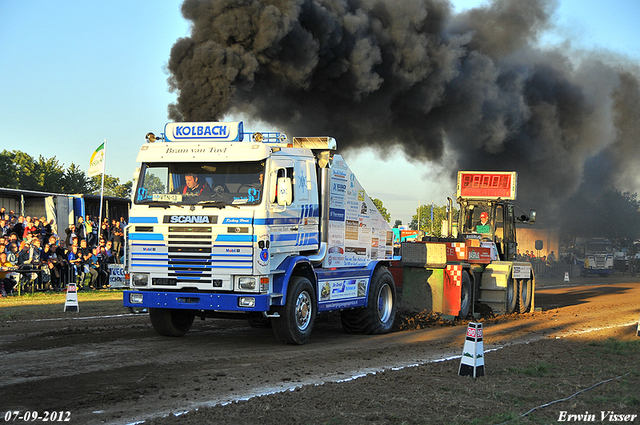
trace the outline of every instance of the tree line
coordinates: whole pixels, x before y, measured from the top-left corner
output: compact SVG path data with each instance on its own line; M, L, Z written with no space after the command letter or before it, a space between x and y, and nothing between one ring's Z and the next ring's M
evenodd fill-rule
M0 187L5 188L69 194L99 194L103 176L88 177L80 167L73 163L66 168L55 157L46 159L41 154L37 159L24 152L17 150L12 151L4 150L0 153ZM104 195L125 198L129 198L131 191L132 181L121 184L119 178L105 174L104 189Z

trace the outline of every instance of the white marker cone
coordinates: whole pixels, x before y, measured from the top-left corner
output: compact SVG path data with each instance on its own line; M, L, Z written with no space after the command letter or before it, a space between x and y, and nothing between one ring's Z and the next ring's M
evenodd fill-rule
M459 372L459 376L472 376L475 378L480 376L484 376L484 361L483 338L483 327L482 323L478 323L470 322L468 325Z

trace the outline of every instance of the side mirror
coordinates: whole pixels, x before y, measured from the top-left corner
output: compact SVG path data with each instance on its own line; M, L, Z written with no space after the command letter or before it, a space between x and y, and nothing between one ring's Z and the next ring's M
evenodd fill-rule
M281 177L276 181L278 181L277 188L277 201L280 206L286 206L291 205L292 201L292 189L291 178L285 177Z
M530 210L529 222L530 224L534 224L536 220L536 210L532 210L534 209Z
M271 172L269 175L269 202L271 203L275 203L276 201L277 175L277 172Z

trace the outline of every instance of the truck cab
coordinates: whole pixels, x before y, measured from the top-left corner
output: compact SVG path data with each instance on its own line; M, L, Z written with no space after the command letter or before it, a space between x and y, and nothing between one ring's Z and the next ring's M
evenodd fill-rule
M494 201L488 201L468 200L460 199L460 232L470 237L479 237L481 241L490 242L494 242L497 252L498 258L503 261L515 261L517 252L516 223L523 220L522 216L518 217L516 216L514 204L498 200ZM486 224L482 224L484 216L485 214L487 219ZM532 218L535 220L535 213ZM531 222L530 217L527 221Z
M614 250L612 242L608 239L604 238L588 238L580 237L575 240L574 254L575 262L579 265L581 277L585 277L591 275L598 275L602 277L608 277L614 270Z
M393 256L393 233L342 157L334 154L336 142L332 137L295 137L290 140L282 133L245 132L243 122L212 123L168 123L161 138L149 133L137 157L139 164L126 235L125 267L133 290L124 293L124 305L133 308L148 308L154 329L164 336L182 336L189 330L195 317L244 318L254 325L272 325L276 337L286 343L301 344L309 337L317 312L340 310L344 329L354 333L381 333L390 331L395 315L395 284L387 267Z

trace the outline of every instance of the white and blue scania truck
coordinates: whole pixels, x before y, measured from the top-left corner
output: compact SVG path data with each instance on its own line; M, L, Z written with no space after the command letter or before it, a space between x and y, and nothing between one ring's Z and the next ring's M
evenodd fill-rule
M284 134L271 132L245 132L242 122L167 123L160 138L149 132L137 158L141 166L134 182L129 224L126 228L125 267L131 290L124 292L124 306L148 309L153 328L163 336L183 336L191 327L195 317L244 318L254 326L271 326L277 339L290 344L303 344L309 337L318 313L340 310L343 327L349 333L379 334L391 331L396 311L396 290L393 277L388 268L393 257L393 233L342 157L335 154L336 140L330 137L295 137L289 140Z

